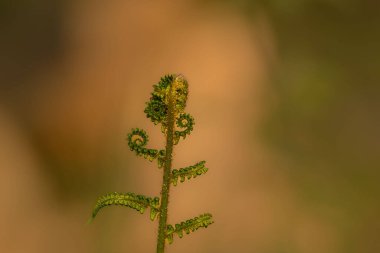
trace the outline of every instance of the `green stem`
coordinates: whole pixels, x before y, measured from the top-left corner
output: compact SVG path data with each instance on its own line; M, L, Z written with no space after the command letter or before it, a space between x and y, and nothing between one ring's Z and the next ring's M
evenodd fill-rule
M159 217L158 239L157 242L157 253L164 253L167 223L168 206L169 198L169 193L171 177L172 159L172 155L174 143L173 140L174 135L175 113L175 90L172 84L169 92L168 103L167 128L166 141L166 148L164 169L163 176L163 180L161 194L161 203Z

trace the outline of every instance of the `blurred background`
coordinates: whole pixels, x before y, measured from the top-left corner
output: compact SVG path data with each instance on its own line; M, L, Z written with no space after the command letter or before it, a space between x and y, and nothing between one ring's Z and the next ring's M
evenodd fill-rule
M134 156L125 143L126 134L134 127L144 128L150 135L149 147L158 148L164 147L164 138L143 113L153 85L166 73L183 73L191 84L187 111L194 116L196 123L193 134L175 148L174 167L183 167L205 159L210 170L206 175L172 188L169 210L169 222L176 223L208 211L214 215L215 224L181 239L176 237L174 243L167 248L167 252L316 253L380 253L380 170L380 85L380 3L374 0L233 0L126 1L0 0L0 251L9 253L92 252L96 253L155 252L157 224L128 208L106 208L91 225L85 225L97 197L112 191L133 192L154 196L159 194L162 177L155 164Z

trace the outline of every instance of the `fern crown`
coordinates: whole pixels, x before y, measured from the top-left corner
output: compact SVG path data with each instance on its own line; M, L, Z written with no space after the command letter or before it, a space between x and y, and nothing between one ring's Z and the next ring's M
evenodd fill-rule
M153 86L154 90L151 94L150 100L146 103L146 107L144 111L149 119L155 124L162 123L166 130L169 101L169 93L173 84L172 90L174 91L176 100L175 113L177 114L183 112L186 106L187 99L188 95L188 84L185 78L181 75L167 75L162 77L159 83Z

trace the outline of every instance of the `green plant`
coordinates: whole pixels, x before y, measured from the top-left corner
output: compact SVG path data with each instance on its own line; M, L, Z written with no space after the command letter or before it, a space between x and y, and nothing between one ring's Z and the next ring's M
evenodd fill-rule
M153 222L158 216L159 223L157 245L157 253L163 253L165 248L165 241L172 244L174 232L181 238L183 237L183 231L187 234L202 227L206 228L209 225L213 223L211 214L206 213L199 216L177 224L174 226L167 224L169 195L170 185L177 186L178 180L182 182L206 173L209 169L205 167L205 161L198 162L194 165L188 167L177 169L172 169L173 148L181 139L185 139L193 129L194 123L194 119L190 114L184 113L188 95L188 83L182 75L169 75L162 77L159 83L153 86L154 90L151 94L151 98L146 104L145 112L147 117L156 125L161 123L161 130L166 138L166 146L164 150L149 149L145 147L148 141L148 136L144 130L136 128L128 135L128 144L131 150L135 152L137 156L142 156L150 161L157 160L159 168L163 168L163 179L161 193L161 198L155 197L148 197L131 193L110 193L99 198L92 213L92 219L94 219L99 211L104 207L112 205L118 205L132 208L142 213L149 207L150 209L150 218Z

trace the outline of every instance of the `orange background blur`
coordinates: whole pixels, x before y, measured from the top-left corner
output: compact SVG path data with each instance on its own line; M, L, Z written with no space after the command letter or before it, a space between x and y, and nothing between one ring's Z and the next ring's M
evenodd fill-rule
M207 174L172 188L169 210L169 222L176 223L208 211L214 215L215 224L180 239L175 236L174 243L167 248L167 252L310 253L380 253L380 153L380 70L380 2L372 0L303 0L279 1L275 0L141 1L70 1L56 0L12 1L0 0L0 252L9 253L90 253L155 252L157 224L132 209L112 207L102 210L93 224L85 225L98 196L112 191L133 192L153 196L159 195L162 176L156 165L134 155L127 147L125 137L132 127L147 129L150 137L149 147L162 148L165 143L159 129L146 119L143 111L153 86L166 73L182 73L189 80L190 90L187 111L194 116L196 124L192 135L175 147L174 167L184 167L205 159L210 170Z

